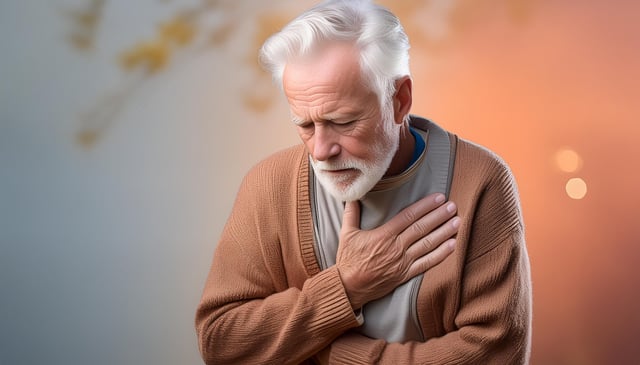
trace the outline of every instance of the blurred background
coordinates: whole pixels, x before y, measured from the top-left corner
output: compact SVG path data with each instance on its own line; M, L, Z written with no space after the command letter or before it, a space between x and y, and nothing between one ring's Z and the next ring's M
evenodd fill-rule
M200 364L192 321L217 240L232 205L241 177L254 163L281 148L298 142L283 98L257 63L257 49L265 38L314 2L293 0L263 2L234 0L139 0L135 2L100 0L26 0L0 2L0 319L0 364ZM532 364L637 364L640 358L640 296L636 266L640 260L640 232L638 228L640 135L640 31L637 20L640 6L636 1L573 0L381 0L400 17L410 37L415 100L412 112L431 118L454 133L493 149L507 161L519 182L533 276L534 314Z

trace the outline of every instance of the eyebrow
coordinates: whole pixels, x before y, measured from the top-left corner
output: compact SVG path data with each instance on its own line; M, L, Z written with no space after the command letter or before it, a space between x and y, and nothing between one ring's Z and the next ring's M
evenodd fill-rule
M303 125L306 121L304 119L292 114L291 115L291 120L295 125L299 126Z

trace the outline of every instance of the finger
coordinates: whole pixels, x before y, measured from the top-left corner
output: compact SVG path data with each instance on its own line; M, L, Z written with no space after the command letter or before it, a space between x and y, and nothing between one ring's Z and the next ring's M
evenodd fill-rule
M451 238L446 241L427 254L421 257L412 263L407 272L407 280L425 272L443 261L454 251L456 243L455 239Z
M349 201L345 203L345 207L343 215L341 231L348 231L356 229L360 229L360 205L359 201Z
M390 235L398 235L425 215L440 206L445 200L445 196L440 193L433 193L421 199L400 211L398 214L382 226Z
M460 217L454 217L444 224L443 224L435 229L427 235L416 241L408 247L406 254L411 258L415 260L427 254L435 249L447 240L453 237L458 231L460 224Z
M430 234L439 227L441 226L456 214L457 208L454 202L449 202L429 212L407 227L403 232L398 235L398 240L406 250L409 247L415 242Z

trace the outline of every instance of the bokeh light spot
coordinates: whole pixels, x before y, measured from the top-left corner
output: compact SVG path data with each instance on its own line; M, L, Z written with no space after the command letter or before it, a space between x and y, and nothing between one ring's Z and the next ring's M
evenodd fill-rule
M583 161L579 154L575 151L571 149L561 149L556 152L555 157L555 161L557 166L561 171L570 173L577 172L582 166Z
M570 198L578 200L584 198L587 192L587 184L583 179L579 178L570 178L567 183L565 187L567 194Z

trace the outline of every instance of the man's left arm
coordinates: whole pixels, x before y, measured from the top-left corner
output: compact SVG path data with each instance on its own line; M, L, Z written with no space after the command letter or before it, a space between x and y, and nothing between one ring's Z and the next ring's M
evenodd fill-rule
M459 243L461 235L468 235L468 239L460 283L460 302L454 318L454 330L440 337L430 338L425 342L386 343L382 340L373 339L352 331L346 333L337 339L326 351L330 353L330 364L391 364L406 363L435 364L523 364L528 362L531 337L531 301L530 270L517 192L512 176L506 166L500 166L498 173L479 191L472 214L471 225L465 234L462 226L458 238Z
M333 342L330 348L332 364L374 363L379 364L417 363L426 364L521 364L527 362L529 354L531 309L530 305L529 266L526 252L519 243L521 239L518 234L514 232L510 242L506 242L468 264L466 268L469 274L465 275L465 297L455 319L455 323L458 329L441 337L429 339L425 342L387 343L383 340L372 339L355 332L348 332Z

